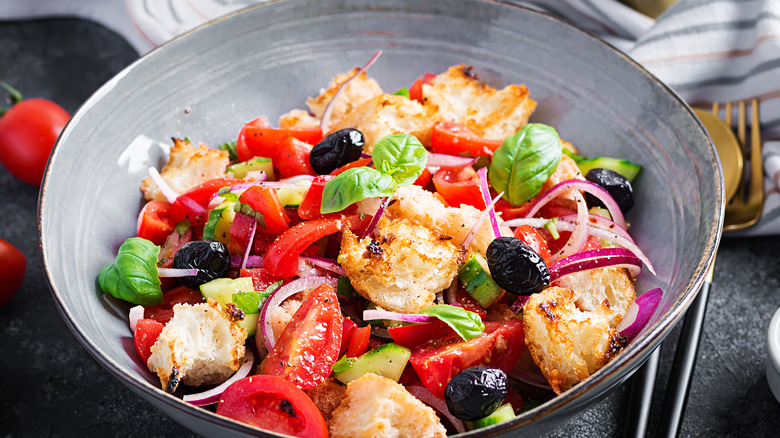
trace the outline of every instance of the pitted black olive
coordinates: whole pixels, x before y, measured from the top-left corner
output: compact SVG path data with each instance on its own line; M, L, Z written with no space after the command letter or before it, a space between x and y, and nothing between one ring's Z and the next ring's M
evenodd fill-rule
M328 174L340 167L359 159L363 150L364 142L363 134L359 130L352 128L346 128L330 134L314 146L310 154L310 163L314 171L320 175Z
M467 421L474 421L488 416L501 406L507 394L507 378L505 372L499 369L484 367L472 367L464 370L455 376L448 384L445 390L445 400L450 413L460 419Z
M177 251L174 257L173 264L173 268L188 269L199 269L198 273L194 276L179 277L179 282L188 287L196 289L202 284L217 278L226 277L230 268L230 259L228 249L223 243L214 241L193 241L186 244Z
M501 288L518 295L530 295L543 289L550 283L550 275L543 259L530 247L522 241L514 237L500 237L491 242L486 252L489 270L493 279Z
M587 180L600 186L606 190L617 203L622 213L628 212L634 206L634 199L632 186L629 180L617 172L607 169L599 168L589 170L585 177ZM586 200L589 206L595 206L604 207L603 203L595 197L586 192Z

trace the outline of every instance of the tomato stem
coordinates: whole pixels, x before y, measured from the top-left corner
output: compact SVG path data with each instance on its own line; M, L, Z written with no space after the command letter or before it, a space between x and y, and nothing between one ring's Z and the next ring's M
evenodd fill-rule
M12 106L22 101L22 94L16 89L10 85L0 80L0 86L7 90L9 94L9 101ZM10 108L0 108L0 116L4 115Z

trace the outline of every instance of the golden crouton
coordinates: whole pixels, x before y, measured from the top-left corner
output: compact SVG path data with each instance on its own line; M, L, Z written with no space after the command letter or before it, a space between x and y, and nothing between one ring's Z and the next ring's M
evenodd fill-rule
M299 109L294 109L280 116L279 121L279 125L280 129L309 128L319 127L320 123L319 119L311 115L306 111Z
M610 323L610 311L606 306L600 306L590 311L579 309L575 301L575 294L570 288L550 287L539 293L531 295L523 310L523 320L525 331L525 340L532 357L556 394L562 393L601 368L625 346L625 338L620 337Z
M210 298L207 303L193 305L185 304L174 305L174 316L165 326L157 340L151 348L151 354L147 363L148 368L159 376L163 388L168 392L174 392L179 382L191 386L197 386L223 383L238 369L245 354L246 330L237 325L238 317L243 318L243 312L234 307L224 307Z
M383 91L377 82L373 78L369 78L364 71L360 76L354 78L344 89L339 96L332 109L331 116L331 121L336 121L346 114L356 109L359 105L368 100L383 93ZM359 68L355 67L350 72L343 74L337 74L331 81L327 89L316 97L311 97L307 99L306 105L317 120L321 119L325 109L339 89L342 84L353 76L358 72Z
M415 100L409 99L403 96L385 94L381 94L366 101L331 124L329 131L333 132L345 128L355 128L362 132L365 142L364 150L369 153L373 150L373 146L378 140L387 135L404 134L414 135L425 147L430 146L431 128L436 120L428 109Z
M609 309L609 318L610 326L615 328L622 319L631 303L635 301L636 297L634 285L624 267L606 267L569 274L555 280L554 285L571 289L575 291L576 303L579 308L585 311L593 311L603 306Z
M331 377L326 379L317 386L303 390L312 400L322 414L327 424L330 424L333 413L339 406L345 398L346 386L334 378Z
M531 99L528 89L523 85L509 85L498 91L477 79L472 73L472 68L464 65L451 66L446 72L437 75L429 84L423 85L423 94L425 105L438 107L437 115L439 119L459 122L481 137L493 140L503 140L516 132L525 125L536 106L536 102Z
M202 144L195 146L188 140L173 139L174 143L170 150L169 160L160 173L162 177L170 187L179 193L182 193L197 185L212 179L224 177L230 161L228 152L209 148ZM141 188L147 201L154 200L166 200L156 183L148 176L142 181Z
M403 386L392 380L372 373L368 373L349 383L346 390L346 398L334 412L330 422L329 429L331 438L398 438L405 437L428 438L446 438L446 430L440 421L434 410L410 394Z
M436 293L448 287L457 275L461 251L449 241L449 237L433 231L410 219L400 219L392 220L382 218L376 228L374 238L368 237L361 240L351 232L345 231L342 241L341 251L338 259L356 291L361 295L385 310L413 314L434 304Z

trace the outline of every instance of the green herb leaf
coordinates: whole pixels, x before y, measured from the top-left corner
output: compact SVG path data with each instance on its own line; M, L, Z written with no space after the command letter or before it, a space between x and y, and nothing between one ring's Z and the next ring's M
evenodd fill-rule
M160 304L163 300L163 295L160 285L156 263L157 263L160 247L143 238L134 237L126 240L120 247L115 261L104 266L99 275L98 282L102 290L117 298L139 305L148 306Z
M468 311L461 307L443 304L444 305L434 305L426 308L419 312L421 314L433 316L444 322L463 338L467 341L478 336L484 332L485 327L479 315L473 312Z
M322 200L321 213L326 214L340 211L354 203L368 198L384 196L391 196L394 192L397 185L394 179L390 176L375 169L367 167L355 167L347 170L325 183Z
M219 145L218 148L219 150L223 150L228 152L231 162L237 162L239 159L237 153L236 146L236 142L229 142Z
M407 97L405 98L410 98L409 91L409 89L405 87L403 87L396 91L393 95L397 95Z
M536 123L526 125L515 134L507 138L495 152L489 170L489 182L497 192L504 192L504 197L513 206L520 205L537 195L543 184L556 169L561 159L561 141L555 129L547 125Z
M234 207L234 211L254 218L261 227L266 228L264 217L264 214L259 212L255 210L248 204L239 202L235 202Z
M411 185L422 172L427 162L427 151L416 137L404 134L384 136L374 145L372 156L375 168L381 172L391 176L400 185Z
M183 236L190 227L192 227L192 222L188 220L185 219L180 221L176 224L175 229L180 237Z

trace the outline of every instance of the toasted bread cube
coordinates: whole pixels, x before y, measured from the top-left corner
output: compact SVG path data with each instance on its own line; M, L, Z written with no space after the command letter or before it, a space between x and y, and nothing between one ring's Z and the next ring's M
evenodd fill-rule
M605 307L609 309L608 319L611 327L616 327L625 314L628 308L636 299L634 284L625 268L615 267L606 267L569 274L556 279L554 285L568 288L574 290L576 295L576 303L579 308L585 311L593 311L601 307Z
M374 79L369 77L363 72L359 76L354 78L343 90L334 104L331 114L331 120L337 120L346 114L355 110L359 105L368 100L383 93L382 89ZM358 72L359 68L356 67L347 73L341 74L337 74L331 81L327 89L317 96L308 98L306 104L310 111L317 120L321 119L326 108L332 99L338 91L340 86Z
M179 193L185 192L191 188L212 179L224 177L230 161L228 152L209 148L202 144L195 146L188 140L173 138L174 144L170 150L169 160L160 173L162 177L170 187ZM166 200L156 183L148 176L142 181L141 188L147 201L154 200Z

